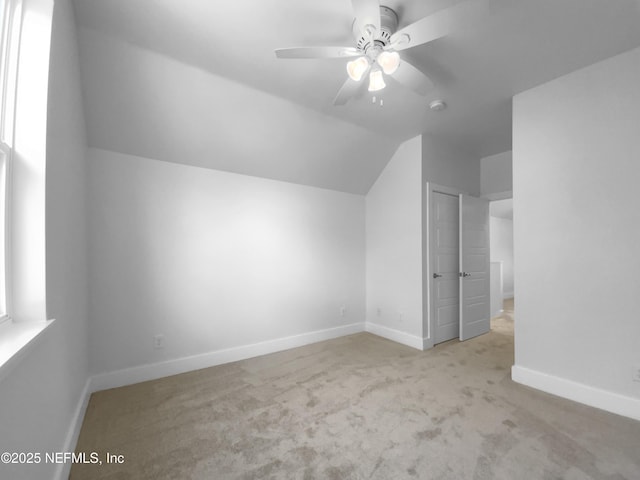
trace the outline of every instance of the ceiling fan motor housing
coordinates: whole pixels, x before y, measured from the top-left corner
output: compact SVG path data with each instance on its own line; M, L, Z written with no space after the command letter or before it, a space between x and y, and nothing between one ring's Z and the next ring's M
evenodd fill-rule
M391 35L396 32L398 25L398 17L395 11L388 7L384 6L380 6L380 31L375 32L373 38L373 42L371 42L369 36L363 35L358 29L354 18L353 31L354 35L357 39L357 48L365 53L372 46L383 47L389 44L391 39Z

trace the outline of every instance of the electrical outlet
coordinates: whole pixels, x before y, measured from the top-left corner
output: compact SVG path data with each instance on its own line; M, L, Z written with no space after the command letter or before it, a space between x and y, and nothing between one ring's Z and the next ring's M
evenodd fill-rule
M155 349L163 349L164 347L165 338L163 334L158 334L153 337L153 344Z
M632 380L635 382L636 382L640 383L640 365L635 365L633 368Z
M345 307L344 305L340 307L340 316L343 317L345 316L346 312L346 305Z
M380 307L377 307L376 311L376 315L379 317L380 317L382 312Z
M402 323L404 318L404 314L403 310L398 310L398 319L400 323Z

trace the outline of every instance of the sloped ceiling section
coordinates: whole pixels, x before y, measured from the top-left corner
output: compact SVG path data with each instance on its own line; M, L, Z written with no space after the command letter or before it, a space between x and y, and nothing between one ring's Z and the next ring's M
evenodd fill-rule
M360 194L367 192L398 146L398 141L345 121L340 120L253 88L112 37L92 29L80 27L81 71L87 116L89 146L155 159L198 166Z
M433 42L403 51L402 56L431 77L436 86L424 97L407 90L388 77L387 88L375 95L384 99L384 108L374 105L366 87L344 107L334 107L331 102L346 78L346 60L277 60L274 48L322 45L355 45L352 34L353 10L351 0L73 0L80 29L81 65L91 146L140 155L360 193L366 191L400 142L426 132L479 159L511 149L511 100L513 95L640 45L640 0L380 0L398 13L400 28L445 8L451 17L450 34ZM441 97L449 106L443 112L432 112L427 104Z

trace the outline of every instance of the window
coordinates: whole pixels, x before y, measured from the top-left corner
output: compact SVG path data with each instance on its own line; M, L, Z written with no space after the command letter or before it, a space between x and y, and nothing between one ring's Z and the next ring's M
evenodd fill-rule
M9 304L8 285L9 265L7 252L10 247L11 218L9 214L11 167L13 152L13 137L15 113L15 107L21 15L21 0L0 0L0 156L0 322L8 320Z
M45 226L46 179L47 100L53 7L54 0L25 1L21 0L0 0L0 264L0 296L2 309L0 319L0 383L28 352L55 321L47 320L46 301Z

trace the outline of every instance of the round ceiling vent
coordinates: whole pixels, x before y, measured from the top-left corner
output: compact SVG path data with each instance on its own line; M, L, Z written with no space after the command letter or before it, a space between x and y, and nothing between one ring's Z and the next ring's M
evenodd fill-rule
M447 108L447 107L446 103L442 100L434 100L429 104L429 108L434 111L441 111Z

